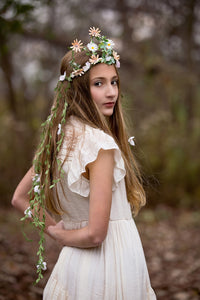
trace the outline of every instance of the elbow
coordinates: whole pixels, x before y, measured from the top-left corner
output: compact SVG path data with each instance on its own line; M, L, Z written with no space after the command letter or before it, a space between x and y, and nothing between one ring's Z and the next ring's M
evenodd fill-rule
M107 232L106 233L104 232L92 232L88 235L90 236L90 242L92 247L97 247L101 245L105 239L106 238Z
M18 199L17 198L13 196L12 200L11 201L12 207L13 205L16 209L18 205Z

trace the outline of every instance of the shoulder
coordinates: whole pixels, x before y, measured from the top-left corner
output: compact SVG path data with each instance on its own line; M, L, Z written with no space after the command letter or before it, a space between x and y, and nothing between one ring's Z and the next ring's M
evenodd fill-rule
M68 141L69 143L71 137L73 137L73 144L76 146L85 144L83 145L94 147L95 144L102 145L107 145L108 149L109 147L118 149L118 147L113 137L106 133L102 130L98 128L93 127L87 124L86 124L77 118L78 117L71 116L68 121L66 125L65 132L65 137Z

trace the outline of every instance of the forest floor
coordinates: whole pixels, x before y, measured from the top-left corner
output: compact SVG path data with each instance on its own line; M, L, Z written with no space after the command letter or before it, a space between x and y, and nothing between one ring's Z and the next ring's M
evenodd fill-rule
M200 299L200 212L196 211L176 210L164 207L151 210L145 207L136 219L137 226L141 237L146 257L152 285L156 293L159 300L193 300ZM34 242L26 242L21 232L20 215L12 208L10 209L1 209L0 224L0 300L37 300L42 299L42 294L43 288L57 259L60 249L58 246L47 237L46 245L47 251L46 258L48 269L44 274L44 279L37 285L32 285L36 277L35 268L37 244L38 239L36 234L29 225L24 226L28 235Z

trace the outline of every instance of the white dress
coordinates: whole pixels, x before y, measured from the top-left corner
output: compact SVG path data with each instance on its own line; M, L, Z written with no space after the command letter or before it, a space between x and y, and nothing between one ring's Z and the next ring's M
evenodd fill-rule
M89 196L90 192L89 181L81 175L85 172L85 166L89 163L96 160L100 149L114 149L114 157L115 163L113 179L112 197L112 201L109 225L106 238L100 246L86 249L65 246L61 251L59 258L46 285L43 296L43 300L148 300L155 300L156 298L154 291L151 287L145 259L139 235L134 221L131 214L130 206L127 200L124 177L126 172L120 150L112 137L102 131L83 124L74 117L70 117L70 121L66 126L66 137L61 151L60 158L64 159L66 153L67 141L72 132L72 126L75 130L76 142L70 156L64 163L63 168L65 172L63 181L64 183L64 194L62 188L57 189L62 206L67 212L62 215L62 219L66 229L76 229L84 227L88 224L89 205Z

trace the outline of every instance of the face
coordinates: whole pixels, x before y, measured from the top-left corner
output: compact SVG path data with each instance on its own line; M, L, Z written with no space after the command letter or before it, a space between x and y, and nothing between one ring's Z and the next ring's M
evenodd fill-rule
M91 97L98 107L101 113L105 116L111 116L113 113L114 107L118 98L118 76L116 72L115 68L113 65L109 65L102 63L99 64L91 68L90 73L90 89Z

